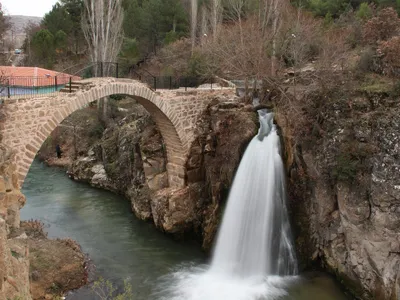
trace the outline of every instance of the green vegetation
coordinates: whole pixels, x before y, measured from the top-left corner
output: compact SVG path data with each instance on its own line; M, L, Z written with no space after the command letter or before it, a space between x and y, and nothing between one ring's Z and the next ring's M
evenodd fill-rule
M392 7L399 11L400 7L400 0L292 0L292 2L298 6L305 8L309 10L316 16L325 16L328 14L330 14L336 18L342 14L354 10L359 9L358 13L360 18L367 17L371 13L369 8L366 8L371 4L379 8Z
M354 181L357 175L360 163L359 161L353 158L351 153L342 152L337 156L336 161L336 165L333 169L332 172L332 176L335 180L340 181L350 182Z
M124 282L124 290L121 294L117 294L117 288L108 280L103 279L105 278L99 278L98 280L93 283L92 289L93 293L97 295L98 296L100 300L130 300L134 299L133 295L132 286L127 279Z
M24 47L26 52L30 55L28 63L42 65L46 67L51 68L56 61L70 59L84 52L86 48L83 33L81 29L81 24L82 0L61 0L53 6L52 10L45 15L39 26L31 25L26 29L27 36Z
M334 180L341 182L352 182L356 180L358 174L369 173L370 171L370 163L368 160L375 152L376 150L374 146L370 144L366 143L360 143L355 141L354 137L350 136L349 135L348 140L343 141L341 145L338 153L336 157L336 165L332 168L331 175Z
M350 48L364 47L368 43L371 50L362 57L362 72L374 71L368 58L379 48L387 54L384 58L391 64L400 64L396 50L400 42L391 38L397 36L398 19L396 10L400 8L400 0L294 0L290 1L294 6L282 10L277 21L279 32L273 33L273 21L262 18L271 17L269 3L260 0L238 1L216 0L219 5L216 11L212 1L199 1L196 16L192 14L190 4L183 0L123 0L122 5L124 10L123 29L124 40L117 59L121 62L120 73L128 74L134 65L144 63L147 59L156 57L157 71L162 75L186 74L192 76L205 76L214 75L243 78L248 76L265 77L285 67L299 67L318 58L323 64L328 65L327 59L331 60L343 55ZM72 66L74 61L86 56L88 47L82 31L83 4L85 0L61 0L45 15L39 27L28 27L25 48L30 50L30 64L41 65L49 68L67 59ZM267 12L265 17L260 11ZM279 7L285 5L283 0Z
M214 8L211 1L199 1L195 16L186 0L124 0L123 43L118 56L121 74L127 74L132 71L172 76L191 76L203 79L218 76L227 79L268 79L269 101L276 103L279 111L284 111L287 118L287 127L296 145L310 138L316 143L330 130L325 108L335 102L343 112L352 112L352 103L347 98L350 93L367 98L372 102L374 97L388 96L393 98L400 96L400 84L396 83L400 68L400 19L398 15L400 0L302 0L290 1L292 5L280 0L277 8L271 6L270 2L258 0L240 1L220 1L219 11ZM81 20L82 0L63 0L46 15L37 31L32 30L31 46L37 59L46 65L50 65L65 53L80 53L78 40L82 41ZM361 145L347 145L349 149L340 149L330 174L336 180L355 180L358 174L365 170L368 151ZM119 113L117 103L121 96L116 96L101 111L96 122L88 128L91 138L100 139L105 128ZM308 86L317 91L318 97L308 92ZM337 103L338 92L345 94ZM273 13L278 8L279 14ZM115 166L110 166L111 173Z
M362 92L367 94L368 95L379 94L383 94L390 95L395 94L395 87L399 86L398 85L394 85L392 80L389 78L374 76L369 75L371 76L366 76L357 89Z
M18 258L22 257L20 254L12 250L11 251L11 255L14 257L18 259Z
M94 139L100 139L105 129L103 125L101 124L94 124L89 130L89 136Z
M124 32L126 38L123 47L122 56L131 61L136 57L136 61L151 52L156 52L159 47L172 43L180 38L188 35L189 29L189 17L180 0L146 0L142 1L132 0L126 0L125 5Z
M372 10L368 3L364 2L362 3L361 3L358 9L356 14L357 18L363 21L365 21L370 18L372 17Z

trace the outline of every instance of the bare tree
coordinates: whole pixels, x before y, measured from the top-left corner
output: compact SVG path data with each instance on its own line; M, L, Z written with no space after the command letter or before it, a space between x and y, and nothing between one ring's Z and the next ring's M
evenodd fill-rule
M122 27L124 15L122 5L122 0L84 0L84 12L82 20L82 27L86 41L87 41L92 62L95 63L94 75L99 76L98 62L105 63L101 66L103 74L109 75L111 65L107 62L115 62L121 48L123 40L123 32ZM98 109L104 120L106 119L107 113L107 103L108 101L107 97L98 101Z
M24 45L23 47L27 55L26 56L26 62L29 66L30 65L35 62L32 60L33 56L31 50L31 44L33 36L41 29L40 24L35 23L31 21L30 20L24 28L25 38Z
M206 41L207 34L208 30L208 11L205 5L202 5L200 9L201 19L200 28L201 42L202 46Z
M223 8L221 2L221 0L212 0L211 3L211 27L214 41L215 40L218 38L218 28L221 22L222 18L222 14Z
M92 62L114 62L121 48L123 40L122 24L124 15L122 5L122 0L84 0L84 12L82 20L82 27L89 49ZM109 65L105 64L105 70L108 71Z
M263 37L257 21L252 18L248 18L247 20L243 20L241 29L237 23L236 26L228 25L224 25L220 26L220 31L219 36L215 41L212 39L207 41L207 46L202 48L202 52L207 58L207 67L210 70L204 70L211 74L217 74L222 77L231 79L258 78L269 76L271 61L270 57L267 55L269 46L271 43L271 38L266 35ZM243 41L244 47L237 43L241 30L243 33Z
M198 8L198 1L196 0L191 0L191 34L192 50L192 54L196 43L197 26Z
M242 23L242 15L244 11L245 5L245 0L226 0L227 11L226 12L227 17L228 17L235 22L237 22L239 26L240 30L240 37L241 45L243 48L244 44L243 32Z

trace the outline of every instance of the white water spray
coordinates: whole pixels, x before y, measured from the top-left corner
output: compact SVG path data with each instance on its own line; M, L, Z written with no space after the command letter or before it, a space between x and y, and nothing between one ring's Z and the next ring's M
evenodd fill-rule
M219 300L223 299L236 300L246 300L277 299L286 295L287 286L294 280L297 273L297 265L291 236L286 204L286 195L284 169L280 152L280 141L276 127L273 123L273 114L260 110L259 115L261 124L258 135L254 137L245 152L235 177L229 196L212 261L211 266L203 269L195 268L191 270L181 271L174 274L174 283L167 283L163 290L161 299L188 300Z
M231 189L227 206L219 233L211 267L212 270L217 270L243 278L254 277L262 278L268 275L295 275L297 270L294 252L291 240L290 227L286 207L286 194L282 160L280 154L280 140L275 127L271 113L265 114L260 114L260 127L259 134L253 138L246 151L241 162Z

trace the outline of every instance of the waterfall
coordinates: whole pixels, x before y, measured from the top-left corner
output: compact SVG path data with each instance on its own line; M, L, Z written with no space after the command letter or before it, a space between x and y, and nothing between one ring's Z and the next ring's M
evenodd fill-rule
M251 277L264 277L268 275L295 275L297 271L297 266L291 238L290 227L286 206L286 195L284 169L280 153L280 141L273 119L272 113L260 112L260 127L258 135L253 138L245 152L237 172L232 186L224 215L210 269L236 275L244 278Z
M281 156L280 141L273 119L273 114L267 111L259 111L260 127L258 134L251 141L244 154L232 185L210 266L202 267L195 267L188 270L181 270L173 274L173 283L167 282L162 286L161 299L176 300L218 300L222 299L237 300L264 300L277 299L287 295L287 288L296 278L297 266L286 205L286 194L284 168Z

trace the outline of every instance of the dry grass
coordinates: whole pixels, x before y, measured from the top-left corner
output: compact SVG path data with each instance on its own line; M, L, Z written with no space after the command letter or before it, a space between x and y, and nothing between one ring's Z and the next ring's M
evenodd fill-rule
M87 282L87 276L85 268L85 258L76 242L69 240L29 239L28 243L30 251L29 257L30 261L30 273L35 275L31 279L31 291L33 299L43 299L43 295L50 294L56 296L60 296L67 291L79 288Z

